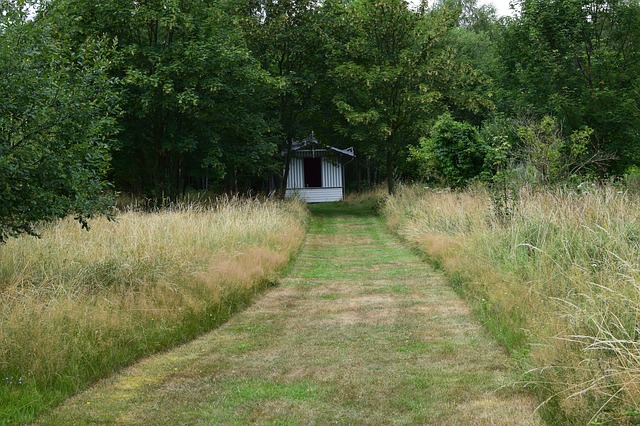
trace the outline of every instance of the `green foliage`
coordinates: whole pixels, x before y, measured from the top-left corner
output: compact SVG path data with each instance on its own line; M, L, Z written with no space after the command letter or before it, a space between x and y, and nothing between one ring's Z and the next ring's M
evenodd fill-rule
M497 116L491 121L485 122L482 133L486 144L485 169L482 177L488 184L492 198L496 216L503 220L509 219L515 211L521 186L554 186L569 183L578 184L586 180L593 179L594 173L611 158L592 149L593 130L588 127L573 131L568 137L564 136L561 127L555 118L546 116L539 120L531 118L511 119Z
M490 4L479 5L477 0L435 0L436 7L447 7L452 9L458 13L458 25L462 28L470 30L476 33L487 32L497 20L495 7Z
M493 135L490 142L485 147L486 151L485 162L485 178L489 183L488 188L489 188L495 215L498 220L503 223L507 222L513 215L516 209L519 193L519 183L517 174L515 170L511 153L513 148L507 137L503 135ZM488 169L489 175L487 179L486 173Z
M440 180L438 172L439 168L439 164L433 139L428 137L421 139L418 146L409 148L411 162L415 164L418 176L420 176L422 180L429 181L436 180Z
M505 71L500 81L510 102L505 107L534 112L539 116L552 114L564 124L563 135L568 135L587 126L593 129L594 140L599 143L592 148L608 155L612 161L606 169L618 174L640 158L640 140L636 130L640 121L640 114L637 107L640 69L640 5L637 1L565 0L524 0L522 4L522 14L517 20L509 21L499 41L500 52Z
M522 183L533 185L554 185L571 181L579 182L590 179L593 173L603 166L611 158L594 150L592 141L593 129L586 127L576 130L565 137L557 119L546 115L540 120L525 118L504 123L508 128L497 134L495 128L486 130L488 143L487 169L492 174L509 168L517 172Z
M279 190L283 197L288 174L293 142L309 136L313 129L311 124L316 116L323 113L317 110L317 92L318 75L322 70L322 62L318 55L322 48L322 39L319 34L317 4L316 0L290 0L286 1L258 0L249 4L250 12L245 24L248 45L267 73L275 82L275 87L264 100L264 108L270 112L270 120L274 125L273 135L280 155L284 154L284 171L279 183Z
M322 141L340 147L355 146L359 156L353 163L356 181L374 185L385 178L390 192L396 179L431 178L459 187L478 173L475 156L487 156L483 177L492 185L510 180L547 184L623 172L640 161L638 97L640 85L640 7L637 1L524 0L521 15L497 21L493 9L474 0L440 0L413 6L401 0L288 0L225 0L214 2L203 0L102 1L52 0L45 2L2 2L3 57L50 57L61 56L60 63L46 60L3 61L3 93L24 87L4 98L25 98L2 106L5 110L20 111L26 118L33 110L22 108L28 92L56 99L37 106L64 111L56 102L79 108L67 115L82 120L86 136L111 133L115 125L121 130L115 142L103 138L101 174L108 168L108 150L113 157L109 177L118 189L173 199L191 188L235 191L266 187L266 179L284 170L280 185L286 178L292 143L314 131ZM447 110L458 122L478 126L490 119L494 109L505 121L519 119L507 133L488 135L483 153L443 151L432 137L419 142L433 127L437 117ZM84 57L96 59L97 85L74 77L93 67ZM44 78L29 82L13 69L23 66L23 76L37 68ZM45 4L33 22L29 21L26 4ZM81 106L94 108L93 116L104 119L93 128L91 119L79 112ZM124 113L120 117L114 106L120 98ZM409 154L421 164L416 172ZM459 136L470 144L474 135ZM32 199L34 194L23 194L18 199ZM64 164L59 170L76 170ZM4 129L14 126L4 119ZM49 84L58 78L64 85ZM30 29L37 28L47 40Z
M484 161L485 151L478 130L470 124L455 121L450 114L446 113L439 117L431 131L430 137L422 139L418 148L412 149L412 157L417 163L424 177L434 177L444 184L458 187L466 185L470 181L478 177L482 171Z
M3 9L0 15L0 142L0 241L25 233L35 235L35 224L74 213L85 228L89 228L86 219L97 213L105 213L110 203L109 186L105 179L110 160L108 144L116 129L116 118L118 114L118 96L114 88L116 81L106 73L112 57L113 47L108 41L100 39L87 39L73 49L55 36L43 21L27 19L26 10L17 7L12 10Z
M337 90L333 101L344 118L343 132L348 135L355 133L359 139L366 140L377 156L385 159L388 190L393 192L394 163L407 154L406 145L417 143L419 136L425 133L434 117L449 105L468 111L477 112L491 105L489 99L480 89L481 76L467 61L458 59L456 48L447 44L447 35L457 24L456 11L447 7L441 8L410 10L406 2L398 0L358 1L347 4L346 19L350 20L350 37L342 49L334 52L337 64L332 73Z
M568 138L563 137L561 130L556 120L546 115L541 121L524 121L517 127L517 133L520 140L520 159L531 175L530 183L553 184L562 182L576 176L578 172L586 166L588 161L583 159L587 151L593 130L588 127L574 131Z
M625 189L634 192L640 192L640 167L636 166L631 166L633 167L628 168L624 176L624 185Z
M117 62L109 69L110 73L121 77L125 114L120 121L122 128L118 149L114 156L114 176L118 186L137 192L172 197L183 192L190 185L200 185L202 181L219 183L227 176L233 181L248 180L264 174L274 150L273 142L264 136L268 128L263 112L263 103L273 84L249 51L231 5L224 2L213 4L202 0L131 2L112 0L97 3L77 0L60 0L55 3L52 16L60 32L66 34L75 45L88 37L100 34L117 41Z
M504 220L509 219L515 211L520 190L524 186L554 186L569 183L576 185L594 178L596 172L601 169L611 158L593 148L593 129L586 127L574 131L565 137L557 120L547 115L539 120L532 118L509 119L497 114L493 119L485 122L482 131L482 137L486 144L485 148L486 152L483 179L488 185L493 201L496 216Z

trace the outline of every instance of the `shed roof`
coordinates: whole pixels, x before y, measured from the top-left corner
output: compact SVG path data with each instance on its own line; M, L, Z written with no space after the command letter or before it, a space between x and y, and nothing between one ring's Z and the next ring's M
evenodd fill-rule
M355 157L355 151L353 147L351 147L344 149L340 149L335 147L320 143L312 132L311 136L304 139L298 141L294 141L292 147L293 151L331 151L351 157Z

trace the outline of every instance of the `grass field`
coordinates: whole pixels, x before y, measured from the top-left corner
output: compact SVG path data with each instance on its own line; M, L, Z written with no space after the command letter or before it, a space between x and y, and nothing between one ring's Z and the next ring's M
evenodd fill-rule
M372 214L371 206L336 204L311 205L312 214L305 242L288 276L277 287L271 288L251 306L219 328L175 350L148 358L69 400L36 423L50 426L74 424L153 425L177 424L200 425L397 425L418 424L441 425L539 425L532 396L511 386L514 378L506 363L507 355L472 318L467 305L455 294L442 277L407 248L387 230L381 218Z
M174 205L152 214L129 209L117 215L117 222L95 219L90 232L83 231L73 220L65 220L42 228L42 239L20 238L0 247L0 423L11 424L31 421L40 412L140 358L190 340L226 320L231 314L247 304L255 294L276 280L297 250L303 238L307 209L300 203L260 202L256 200L222 199L209 203Z
M550 424L638 424L640 420L640 284L640 198L611 187L545 191L522 190L515 201L513 215L507 220L496 216L489 195L482 190L465 192L438 191L414 187L403 189L395 198L388 198L383 210L388 224L404 238L427 255L431 261L446 272L449 280L470 303L485 325L506 348L525 373L521 380L536 391L544 403L540 411Z

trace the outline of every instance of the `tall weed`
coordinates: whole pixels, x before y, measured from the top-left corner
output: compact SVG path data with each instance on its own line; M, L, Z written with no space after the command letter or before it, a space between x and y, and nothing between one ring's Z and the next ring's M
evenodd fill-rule
M396 197L388 199L383 210L389 225L439 264L474 307L480 317L526 371L525 382L538 392L545 403L541 408L551 423L582 424L593 422L616 424L636 424L640 419L640 343L640 219L639 198L613 187L546 190L521 189L509 221L496 215L490 195L482 189L465 192L433 191L415 187L403 189Z
M82 231L70 218L41 229L42 239L23 238L10 241L0 248L0 423L20 423L29 421L40 411L104 376L140 357L188 340L218 324L251 299L255 293L273 281L297 249L303 237L306 208L298 203L283 203L226 198L206 203L174 204L150 214L130 206L117 215L117 223L101 219L93 220L91 232Z

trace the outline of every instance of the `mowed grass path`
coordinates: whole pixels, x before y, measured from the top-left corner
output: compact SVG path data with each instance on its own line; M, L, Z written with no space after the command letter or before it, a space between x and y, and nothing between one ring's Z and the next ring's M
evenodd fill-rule
M506 367L508 358L472 318L469 309L446 284L441 276L409 251L387 231L381 219L356 206L333 204L312 206L314 214L304 246L288 277L224 326L176 350L147 359L68 401L48 416L41 419L40 424L204 425L269 424L283 425L338 424L369 425L414 424L445 425L539 425L532 398L508 385L514 380Z

